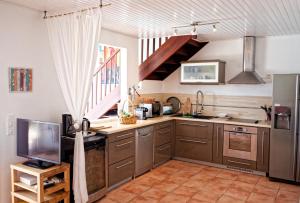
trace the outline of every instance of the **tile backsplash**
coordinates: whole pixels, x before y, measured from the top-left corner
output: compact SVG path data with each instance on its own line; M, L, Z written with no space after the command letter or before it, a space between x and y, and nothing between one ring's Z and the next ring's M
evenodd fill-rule
M246 118L251 119L266 120L266 113L259 107L264 105L271 106L272 104L272 97L256 96L242 96L208 95L204 95L204 113L211 115L218 115L219 113L223 113L227 114L232 117L239 118ZM137 104L141 102L153 99L157 101L166 102L167 99L172 96L178 97L183 106L188 97L192 103L192 104L196 104L196 94L187 94L165 93L154 93L152 94L144 94L140 97L136 99L135 103Z

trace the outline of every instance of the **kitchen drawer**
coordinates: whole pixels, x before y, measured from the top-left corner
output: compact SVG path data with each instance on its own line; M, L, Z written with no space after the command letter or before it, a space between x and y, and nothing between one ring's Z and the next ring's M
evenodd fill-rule
M134 157L132 157L117 163L110 166L109 167L109 173L108 171L109 176L108 179L109 183L109 187L121 182L122 181L127 179L128 178L133 177L134 173L134 165L135 167Z
M121 140L116 142L110 143L109 142L108 156L109 164L113 164L120 161L132 156L134 156L135 148L135 137L131 137L131 138Z
M205 161L210 162L212 161L212 141L207 139L199 140L200 139L186 138L182 138L178 137L176 138L175 151L175 157L184 158L195 160Z
M124 131L108 135L108 141L111 142L119 141L120 140L129 138L134 136L135 135L135 131L133 130L126 130L128 131Z
M198 139L207 139L211 140L212 139L213 129L213 123L204 122L194 121L176 121L176 136L179 137L200 138Z
M256 162L254 161L241 159L230 157L228 157L224 156L223 159L223 164L229 166L231 166L239 168L249 169L256 170Z
M171 130L172 125L172 121L165 121L167 122L163 122L156 125L155 128L157 130L168 128L170 128Z
M154 166L157 166L171 159L171 144L169 143L170 144L166 144L155 148L154 157Z
M164 128L157 130L155 130L155 134L154 141L155 146L160 146L164 144L170 143L171 141L172 129L168 127L169 128Z

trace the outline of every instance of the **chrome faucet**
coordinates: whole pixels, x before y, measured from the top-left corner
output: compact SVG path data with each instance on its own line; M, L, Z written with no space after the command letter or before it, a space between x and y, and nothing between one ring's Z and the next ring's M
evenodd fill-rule
M200 90L197 91L196 100L196 113L195 111L196 114L201 113L202 110L204 110L203 104L204 100L204 93ZM200 112L198 112L199 100L199 94L201 94L201 108Z

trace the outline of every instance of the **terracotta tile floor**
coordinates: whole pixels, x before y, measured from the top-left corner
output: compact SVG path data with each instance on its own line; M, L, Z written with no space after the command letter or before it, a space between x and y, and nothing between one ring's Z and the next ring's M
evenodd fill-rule
M173 160L161 166L112 191L104 198L96 203L154 203L158 202L167 203L230 203L238 203L242 202L251 203L300 203L300 186L296 186L287 184L269 181L268 178L230 170L222 169Z

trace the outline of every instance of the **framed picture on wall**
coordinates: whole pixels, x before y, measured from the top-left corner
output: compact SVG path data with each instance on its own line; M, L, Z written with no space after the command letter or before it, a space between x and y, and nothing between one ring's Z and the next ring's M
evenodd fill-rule
M13 67L9 67L9 92L32 92L32 81L33 79L32 68L25 68Z

